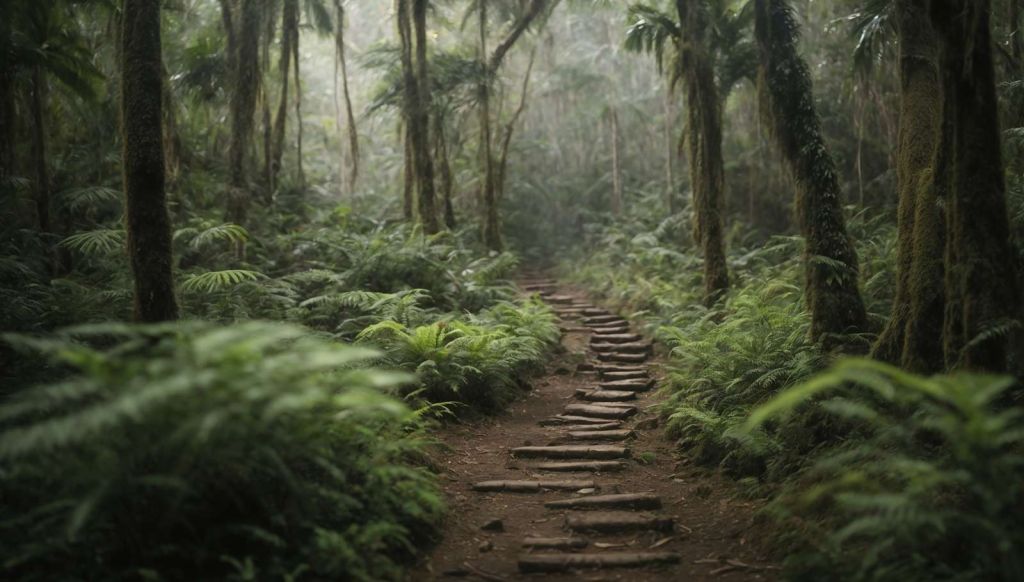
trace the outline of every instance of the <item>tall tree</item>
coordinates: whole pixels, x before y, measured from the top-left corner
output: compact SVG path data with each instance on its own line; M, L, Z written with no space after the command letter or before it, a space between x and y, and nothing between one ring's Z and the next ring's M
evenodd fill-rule
M694 206L694 237L704 256L704 303L711 307L730 287L726 260L722 211L725 185L722 146L722 114L712 55L707 34L709 24L705 7L690 0L675 0L680 22L681 38L680 63L687 96L689 162Z
M269 172L271 189L276 188L277 180L282 164L288 112L289 83L290 69L293 59L293 52L296 47L296 39L299 29L299 5L298 0L283 0L280 51L280 55L278 68L281 76L280 89L280 97L276 114L273 125L272 148Z
M159 0L124 0L122 19L122 38L121 113L123 137L123 165L129 258L134 279L134 304L135 320L142 322L170 321L178 317L178 307L174 292L170 221L166 204L162 117L162 62Z
M259 44L261 28L261 0L237 0L238 15L235 19L232 0L221 0L225 24L231 30L227 33L230 66L232 74L230 104L230 137L228 157L230 187L227 216L229 220L241 224L246 222L251 199L247 177L247 161L253 129L257 98L260 86Z
M846 229L842 206L842 196L834 161L823 140L820 121L814 105L810 71L796 48L801 33L789 0L755 0L755 36L758 44L759 74L758 86L765 104L764 117L796 182L798 223L805 240L805 298L811 314L811 335L827 347L833 347L840 335L866 330L867 325L866 311L859 289L859 265L857 255Z
M896 0L894 14L899 43L900 99L900 121L897 158L898 224L897 283L892 314L873 350L875 357L921 373L937 373L943 366L942 350L944 217L933 178L933 169L940 131L942 102L937 39L929 19L920 16L929 12L931 0Z
M933 0L931 8L932 21L940 39L943 116L936 175L940 190L945 196L946 220L945 322L944 337L946 364L952 367L998 372L1006 369L1008 351L1007 330L1019 315L1019 300L1014 269L1015 261L1009 234L990 20L991 4L989 0Z
M345 105L346 119L348 138L348 153L351 165L347 175L347 185L350 192L354 191L359 174L360 152L358 133L349 86L345 39L345 28L346 24L344 4L342 0L335 0L335 12L336 16L335 29L335 46L338 69L336 77L340 77ZM335 90L335 98L337 98L337 84Z

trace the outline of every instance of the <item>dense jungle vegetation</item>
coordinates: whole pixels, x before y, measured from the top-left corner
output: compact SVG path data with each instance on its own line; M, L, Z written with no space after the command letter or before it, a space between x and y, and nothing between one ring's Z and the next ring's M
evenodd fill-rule
M548 268L619 308L666 346L663 418L684 459L735 479L737 494L765 500L762 518L787 580L1024 580L1024 423L1021 294L1024 265L1024 42L1021 0L463 0L0 0L0 578L14 580L398 580L432 542L446 510L434 466L437 427L503 411L559 348L558 318L537 298L523 299L512 281L521 267Z

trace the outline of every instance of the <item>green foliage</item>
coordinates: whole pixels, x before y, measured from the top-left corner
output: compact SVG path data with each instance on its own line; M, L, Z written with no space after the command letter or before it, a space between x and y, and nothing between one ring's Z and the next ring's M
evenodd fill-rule
M754 413L748 425L755 428L816 405L855 428L858 436L826 452L792 484L773 506L776 515L797 525L808 551L789 560L791 575L805 580L822 576L845 580L1020 580L1024 574L1024 530L1017 516L1024 499L1024 412L1009 405L1010 391L1017 383L1011 378L963 374L923 378L875 361L852 359L784 392ZM828 391L860 396L824 399ZM851 385L863 391L851 393Z
M255 322L226 327L198 323L151 326L104 325L69 329L50 337L7 336L18 348L39 351L73 372L62 381L25 390L0 406L0 489L5 502L0 512L0 556L8 576L23 580L136 578L185 579L241 577L275 579L298 576L360 580L397 579L413 548L434 526L442 507L433 476L413 464L424 444L417 415L389 395L410 380L406 376L365 367L376 354L371 350L328 342L296 327Z

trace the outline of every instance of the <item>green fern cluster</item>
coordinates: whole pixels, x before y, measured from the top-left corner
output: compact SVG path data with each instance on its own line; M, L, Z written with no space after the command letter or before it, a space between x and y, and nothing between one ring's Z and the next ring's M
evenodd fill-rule
M787 522L789 531L797 532L806 550L787 561L792 579L877 580L971 580L1014 581L1024 579L1024 525L1018 517L1024 504L1024 415L1019 407L1009 406L1014 379L964 374L923 378L874 361L853 359L841 362L832 369L786 391L754 413L748 426L752 430L779 422L814 403L856 430L856 436L818 456L816 462L794 480L772 506L774 516Z
M558 341L559 333L555 316L547 307L534 300L515 305L504 303L470 318L468 322L447 319L415 327L395 320L382 321L366 328L358 335L360 341L380 346L386 351L385 363L414 373L420 382L416 389L404 393L433 403L462 404L487 412L497 411L514 398L526 378L541 369L548 354Z
M432 531L443 507L433 475L415 464L425 442L419 415L387 393L397 391L413 378L366 367L378 354L370 349L328 342L298 327L255 322L226 327L204 324L144 326L106 325L68 329L55 336L7 337L18 349L42 352L72 373L61 381L24 390L0 405L0 558L7 576L23 580L86 579L293 579L299 576L369 581L397 579L417 544Z

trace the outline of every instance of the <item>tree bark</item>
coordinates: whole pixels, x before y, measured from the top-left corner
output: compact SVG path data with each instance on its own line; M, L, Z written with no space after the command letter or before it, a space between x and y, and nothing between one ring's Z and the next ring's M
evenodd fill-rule
M282 12L281 51L279 61L279 72L281 76L281 91L273 128L271 163L269 172L271 179L270 186L271 190L275 190L277 186L277 179L282 167L283 154L288 111L288 106L290 69L292 61L292 52L295 46L294 38L298 30L298 0L284 0Z
M156 322L176 319L178 315L173 278L172 240L165 191L165 163L162 128L162 90L163 86L159 0L125 0L123 5L121 110L123 137L123 166L126 203L125 211L129 258L134 279L134 317L138 322Z
M810 71L796 49L800 31L788 0L755 0L755 33L759 50L759 89L766 104L764 117L796 182L798 222L805 241L805 298L811 314L811 332L813 340L821 342L826 349L843 344L840 336L867 330L866 310L859 289L859 267L857 255L846 229L838 178L834 162L823 140L820 122L814 104Z
M435 145L435 157L439 170L440 191L443 199L444 209L444 224L450 230L457 229L457 221L454 210L453 202L454 180L444 122L444 118L437 118L434 135Z
M416 190L412 143L409 130L408 119L403 119L400 132L403 145L403 154L404 158L403 171L403 216L406 221L410 222L414 219Z
M943 271L944 221L933 178L933 168L941 123L941 87L939 76L937 39L928 19L920 16L928 13L930 0L898 0L895 6L895 16L899 42L900 75L900 120L897 159L898 223L897 282L892 315L873 349L873 357L921 373L934 373L942 369Z
M227 216L229 221L239 224L246 223L251 199L247 178L247 152L251 144L254 117L260 82L259 67L260 6L260 0L240 0L238 30L228 37L234 37L235 53L234 57L229 59L234 64L230 105L231 132L228 155L229 161L229 183L230 187Z
M335 0L335 6L337 18L335 33L336 50L340 71L346 114L349 145L349 153L352 165L348 175L348 187L350 192L354 192L359 173L360 155L358 133L349 86L344 32L345 28L345 17L344 6L341 0Z
M46 91L46 82L45 75L39 66L35 66L32 70L30 95L31 133L31 148L34 194L35 200L37 225L40 231L46 233L52 232L51 213L51 187L47 156Z
M432 106L431 85L427 52L428 38L426 25L428 4L428 0L411 0L415 52L414 61L415 93L412 105L414 122L413 142L418 186L418 207L421 223L426 234L436 234L440 230L436 208L435 173L430 143L431 121L430 111Z
M619 128L619 120L617 111L612 107L609 112L611 151L612 165L611 171L612 177L612 211L613 215L620 216L623 210L623 190L621 176L620 141Z
M1008 333L995 331L1006 326L1019 315L1014 254L1010 243L990 23L991 6L989 0L932 0L931 16L940 40L943 96L943 122L936 174L946 198L946 247L944 347L947 366L981 371L1000 372L1007 368Z
M704 304L710 307L728 291L729 281L725 250L722 210L725 186L722 147L722 113L712 59L707 44L706 32L708 25L701 10L686 0L677 0L676 4L681 23L683 51L682 55L683 79L687 89L689 159L694 206L694 241L700 246L704 259Z
M490 103L491 96L490 75L494 73L487 59L487 0L479 0L479 28L480 58L486 75L479 88L480 109L479 114L480 124L480 154L482 169L481 199L483 207L482 239L488 249L499 252L504 249L500 231L500 220L496 200L494 168L492 153L492 137Z

